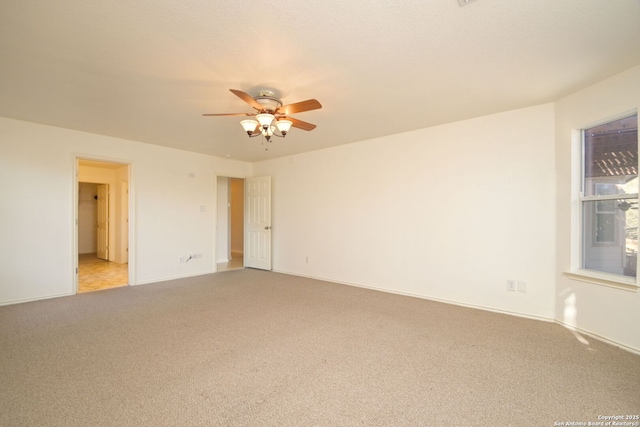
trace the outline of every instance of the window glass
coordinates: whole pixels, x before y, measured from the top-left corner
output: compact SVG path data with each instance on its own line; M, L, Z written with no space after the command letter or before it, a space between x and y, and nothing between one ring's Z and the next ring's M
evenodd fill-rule
M636 262L638 246L638 209L636 200L630 202L628 198L610 201L585 201L583 207L583 216L584 268L597 271L635 277L636 273Z
M583 130L584 148L584 174L583 191L585 196L598 195L625 194L638 194L638 151L637 128L637 115L629 117L587 129Z
M637 115L635 115L583 130L583 172L581 205L582 213L582 268L607 273L636 277L636 271L638 243L638 158Z

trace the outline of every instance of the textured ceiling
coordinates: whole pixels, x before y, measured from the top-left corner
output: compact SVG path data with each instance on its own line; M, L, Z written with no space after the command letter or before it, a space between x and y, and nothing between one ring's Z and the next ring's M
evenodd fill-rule
M640 0L533 0L529 1L477 0L462 8L457 0L327 0L320 2L285 0L278 1L158 0L115 1L75 0L0 0L0 116L68 128L253 162L552 101L640 63ZM261 88L275 91L286 104L316 97L324 109L296 114L296 118L319 125L312 133L294 128L285 139L274 139L265 152L258 138L249 139L239 126L240 117L202 117L202 113L251 112L251 108L228 91L231 87L256 95Z

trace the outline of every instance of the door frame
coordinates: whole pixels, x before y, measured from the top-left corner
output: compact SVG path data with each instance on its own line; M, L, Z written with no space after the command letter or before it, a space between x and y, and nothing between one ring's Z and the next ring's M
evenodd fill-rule
M218 178L224 178L228 179L227 190L230 195L230 180L235 179L242 180L245 184L243 187L243 200L246 198L246 180L250 178L244 176L224 175L215 175L215 209L217 210L219 200L218 187ZM221 232L218 228L217 223L218 218L216 213L216 222L214 244L214 272L217 273L219 268L217 266L219 257L218 250L218 244ZM227 221L227 231L228 235L227 237L228 247L227 249L230 256L231 247L231 221L230 210L227 209L228 216ZM246 214L243 208L243 241L246 234ZM243 268L245 268L245 264L243 260ZM230 197L228 197L229 201L230 204Z
M134 166L133 162L129 160L74 153L72 156L72 180L73 184L72 199L73 206L72 207L72 245L73 277L72 294L78 294L78 259L79 255L78 240L78 219L79 197L78 191L79 185L79 161L88 161L118 165L123 166L127 166L127 206L126 210L128 218L128 222L126 226L127 254L128 286L132 286L136 285L135 276L135 267L136 263L135 254L135 218L134 191L135 187L133 170Z

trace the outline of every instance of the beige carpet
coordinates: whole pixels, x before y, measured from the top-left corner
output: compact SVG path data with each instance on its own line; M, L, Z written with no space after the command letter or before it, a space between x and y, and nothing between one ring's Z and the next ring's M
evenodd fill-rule
M0 308L0 426L539 426L553 426L555 422L598 421L598 415L640 414L640 357L587 337L588 344L581 343L573 334L558 325L269 272L247 269L170 282L115 289Z

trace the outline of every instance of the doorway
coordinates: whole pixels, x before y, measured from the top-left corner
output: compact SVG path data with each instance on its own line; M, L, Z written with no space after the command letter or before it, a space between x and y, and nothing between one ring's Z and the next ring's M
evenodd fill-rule
M244 268L244 179L225 177L218 177L217 182L217 269L218 272L240 269Z
M78 159L77 164L77 275L77 293L81 293L124 286L130 284L129 275L129 168L128 164L92 160Z

